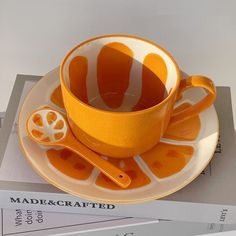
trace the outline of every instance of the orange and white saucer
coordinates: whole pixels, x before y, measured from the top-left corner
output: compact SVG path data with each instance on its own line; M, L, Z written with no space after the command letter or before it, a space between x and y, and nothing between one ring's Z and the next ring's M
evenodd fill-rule
M116 204L129 203L136 203L164 197L177 191L193 181L205 168L213 156L217 143L219 132L219 127L217 114L213 105L198 116L194 117L168 129L163 140L152 149L142 155L123 159L116 159L108 157L100 157L108 160L126 172L132 180L130 186L126 189L122 189L111 181L96 169L80 157L68 150L63 148L49 147L42 146L35 143L27 136L26 123L28 117L35 109L45 106L49 106L64 111L59 84L59 68L57 68L43 77L33 88L27 96L20 111L18 133L21 146L25 156L32 166L35 171L47 181L58 188L66 192L76 196L98 202L112 203ZM176 104L176 109L182 109L195 103L205 95L204 91L200 89L193 89L185 92L184 96Z

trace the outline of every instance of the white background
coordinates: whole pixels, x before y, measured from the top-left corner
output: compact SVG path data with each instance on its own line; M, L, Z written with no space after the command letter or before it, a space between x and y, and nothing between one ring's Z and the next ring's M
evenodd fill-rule
M213 79L216 85L223 85L231 87L234 101L236 97L236 8L236 1L232 0L144 0L39 0L0 0L0 111L5 111L16 75L18 73L42 75L59 65L61 60L67 51L82 41L98 35L118 33L140 36L157 43L169 51L174 57L181 68L190 74L203 74ZM234 114L236 114L236 102L233 102ZM236 117L234 120L236 125Z

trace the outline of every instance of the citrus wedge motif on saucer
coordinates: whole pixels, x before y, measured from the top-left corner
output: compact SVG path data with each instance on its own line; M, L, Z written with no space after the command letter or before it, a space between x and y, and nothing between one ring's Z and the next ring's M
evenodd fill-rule
M122 170L127 174L128 174L131 179L131 184L125 189L133 189L142 187L148 185L151 181L149 177L143 172L133 158L129 158L122 159L112 158L108 158L108 161ZM105 176L104 174L100 173L96 181L96 184L104 188L116 190L120 190L123 189L116 185Z
M193 147L184 145L184 146L179 145L175 145L164 143L159 143L153 148L147 152L143 154L140 155L144 161L148 166L153 173L159 178L163 178L171 176L179 172L180 171L187 165L191 158L193 153Z
M64 149L57 150L55 149L51 149L47 150L47 156L51 165L59 171L65 175L78 180L84 180L88 179L92 172L94 168L92 165L82 158L73 152L69 150L64 148Z
M97 154L98 157L119 169L130 178L131 182L127 188L123 188L112 182L90 163L81 156L65 147L57 148L54 146L48 147L37 144L29 138L26 128L26 124L29 116L38 108L51 109L63 111L63 101L61 93L59 77L59 67L42 78L34 87L28 95L23 103L19 118L18 133L21 146L25 156L32 166L34 170L48 182L60 189L70 194L97 202L112 203L112 204L135 203L147 201L164 197L181 189L192 181L204 170L211 159L214 153L218 138L218 120L216 112L213 106L196 116L174 125L170 124L163 138L156 146L147 152L134 157L122 159L101 156ZM57 140L61 138L61 132L64 128L64 123L59 122L59 116L55 117L51 112L48 116L34 116L33 120L37 128L32 131L34 136L48 141L51 136L43 134L43 125L46 117L48 122L56 128L54 134L59 133L53 137ZM179 99L174 112L178 112L194 104L205 95L204 90L200 90L186 91L183 96ZM111 106L117 106L119 98L116 103ZM80 86L85 86L82 80ZM48 87L48 91L44 90Z
M61 87L60 85L56 87L53 91L50 97L51 102L58 106L58 107L63 108L64 108L63 98L62 97Z
M164 135L164 138L171 139L178 141L194 141L197 137L201 128L201 125L199 116L195 116L183 121L176 124L172 124L170 123L168 128ZM191 106L191 104L187 103L183 103L174 110L174 112L179 112Z

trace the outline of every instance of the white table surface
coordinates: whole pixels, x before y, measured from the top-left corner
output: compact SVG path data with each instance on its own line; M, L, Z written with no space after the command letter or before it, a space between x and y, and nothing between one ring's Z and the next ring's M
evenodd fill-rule
M0 0L0 112L6 109L14 82L17 73L43 75L58 65L67 51L83 40L99 35L118 33L140 36L157 43L168 50L175 58L181 68L190 74L203 74L213 79L216 85L231 86L234 102L236 97L236 14L236 0L177 0L103 0L19 0ZM236 114L236 102L233 103L234 114ZM236 118L234 119L236 125Z

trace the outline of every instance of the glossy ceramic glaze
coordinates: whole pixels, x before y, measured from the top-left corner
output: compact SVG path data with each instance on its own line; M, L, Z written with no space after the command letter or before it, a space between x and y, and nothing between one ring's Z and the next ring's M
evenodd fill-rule
M65 148L49 147L47 148L32 141L27 135L26 124L28 116L37 108L41 106L50 106L63 111L63 103L61 103L61 95L59 87L59 67L42 78L34 87L27 96L20 111L18 130L20 144L25 156L35 171L47 181L58 188L73 195L97 202L114 203L118 204L127 203L134 203L146 201L163 197L175 192L187 185L199 175L204 169L212 158L218 139L218 122L217 115L213 106L196 116L178 123L173 124L167 128L167 130L160 142L146 153L128 158L120 159L103 156L105 159L125 172L131 179L131 183L127 189L123 189L115 184L90 164L78 155ZM205 96L204 90L197 90L187 91L184 95L176 104L175 112L184 111L186 107L190 107Z
M108 36L103 36L91 39L82 43L70 51L61 63L60 77L64 104L68 117L71 128L74 134L80 141L93 150L102 154L118 158L128 157L140 154L152 148L158 143L165 132L170 121L175 123L195 115L207 108L214 102L215 96L215 89L212 81L205 77L201 76L193 76L180 82L180 73L177 65L172 57L163 49L157 45L146 40L135 37L122 35L112 35ZM177 97L181 96L182 92L191 87L200 87L204 88L208 91L208 95L203 100L181 112L173 114L173 108Z

